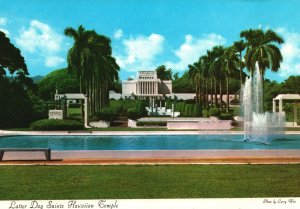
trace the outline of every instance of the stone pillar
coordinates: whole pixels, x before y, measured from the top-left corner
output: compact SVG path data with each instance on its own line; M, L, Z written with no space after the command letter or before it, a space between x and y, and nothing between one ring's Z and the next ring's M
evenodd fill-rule
M148 82L146 80L145 85L146 83L145 88L146 86L145 90L145 94L148 94Z
M273 113L277 112L276 111L276 101L277 100L273 99Z
M283 110L283 103L282 99L279 99L279 112L282 112Z
M154 94L154 89L153 91L154 87L153 82L151 82L151 94Z

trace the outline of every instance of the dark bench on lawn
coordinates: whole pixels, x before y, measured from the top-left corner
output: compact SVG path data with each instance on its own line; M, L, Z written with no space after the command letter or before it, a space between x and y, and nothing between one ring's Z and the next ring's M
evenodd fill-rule
M5 152L44 152L45 154L46 160L49 161L51 160L51 148L0 148L0 161L2 161L4 153Z

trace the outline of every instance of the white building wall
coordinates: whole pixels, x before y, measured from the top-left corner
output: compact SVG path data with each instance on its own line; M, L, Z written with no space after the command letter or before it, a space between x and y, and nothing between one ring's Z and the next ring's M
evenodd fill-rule
M136 89L136 85L137 81L136 80L132 80L130 81L123 81L122 84L122 94L125 95L131 95L132 93L136 95L137 90Z
M170 80L162 80L161 82L164 89L162 90L164 91L163 94L172 94L172 81Z

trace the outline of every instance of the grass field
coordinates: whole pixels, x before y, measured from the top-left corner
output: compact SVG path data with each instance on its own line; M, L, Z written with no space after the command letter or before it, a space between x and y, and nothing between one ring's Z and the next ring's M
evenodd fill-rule
M0 166L0 199L4 200L21 199L94 199L103 198L107 199L122 198L212 198L223 197L221 198L240 197L300 197L300 165L164 165L154 166L138 165L99 166Z

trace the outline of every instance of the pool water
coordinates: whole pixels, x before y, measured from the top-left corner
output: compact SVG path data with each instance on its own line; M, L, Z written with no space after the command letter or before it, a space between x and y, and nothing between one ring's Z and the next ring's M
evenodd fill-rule
M270 144L266 144L250 142L243 142L243 135L225 135L170 135L124 136L6 136L0 137L0 148L50 148L54 150L208 150L212 149L223 150L235 150L258 149L300 149L300 135L288 135L283 139L272 140Z

